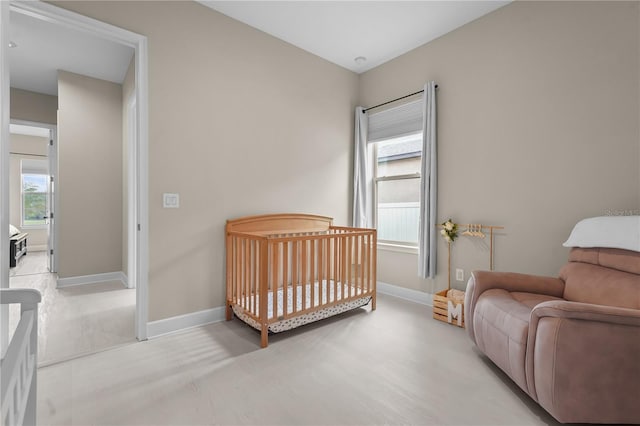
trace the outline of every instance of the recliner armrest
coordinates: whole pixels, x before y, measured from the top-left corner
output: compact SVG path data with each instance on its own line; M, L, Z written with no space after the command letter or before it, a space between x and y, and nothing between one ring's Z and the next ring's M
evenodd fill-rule
M558 278L507 272L479 271L473 271L471 277L468 282L465 297L465 301L464 312L467 331L472 340L475 344L475 335L472 322L474 312L477 301L481 294L490 289L502 289L512 292L524 292L548 295L558 297L562 297L564 290L564 282Z
M532 310L529 325L526 360L526 377L529 394L557 419L566 423L580 423L590 420L600 423L637 423L640 419L640 408L637 404L637 396L640 392L640 365L638 361L640 354L640 310L559 300L542 302Z
M530 326L538 322L541 317L552 317L572 319L596 321L624 325L640 326L640 310L610 306L560 300L554 300L541 303L534 307L531 314Z

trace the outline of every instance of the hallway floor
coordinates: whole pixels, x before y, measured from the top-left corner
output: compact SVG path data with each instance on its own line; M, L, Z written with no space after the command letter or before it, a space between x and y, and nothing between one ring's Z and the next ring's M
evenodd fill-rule
M38 365L45 365L100 351L135 341L134 321L135 315L135 289L126 289L120 281L107 282L56 289L56 274L45 272L10 276L10 288L33 288L39 290L42 295L42 302L39 306L38 317ZM12 334L19 319L19 306L13 304L10 308L9 326ZM42 256L43 262L22 265L22 270L38 271L46 267L46 256ZM37 258L30 253L24 260Z

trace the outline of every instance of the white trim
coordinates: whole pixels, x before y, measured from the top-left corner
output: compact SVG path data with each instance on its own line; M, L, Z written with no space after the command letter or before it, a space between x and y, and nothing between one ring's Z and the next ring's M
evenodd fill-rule
M129 204L128 217L139 229L135 234L129 236L129 251L136 253L137 266L134 274L129 274L131 286L136 288L136 312L135 331L138 340L147 340L148 306L148 243L149 239L148 232L149 225L148 214L148 62L147 37L58 7L41 1L33 1L13 0L10 5L11 10L41 19L51 23L113 41L135 49L136 71L135 75L137 118L137 135L135 157L129 159L136 169L133 175L137 180L135 186L138 197L137 203ZM3 71L0 79L2 99L2 116L1 130L2 141L7 140L9 127L8 119L9 113L8 89L9 85L8 64L7 56L9 16L7 2L0 1L3 6L1 26L2 30L0 54L0 65ZM1 273L8 278L8 253L3 253L6 249L3 244L2 260L0 259ZM3 145L0 155L0 164L8 163L8 148ZM0 237L8 232L8 223L4 227L5 215L2 214ZM8 205L8 195L2 190L2 208ZM8 180L3 178L2 185Z
M9 27L9 18L10 14L9 3L0 0L0 171L2 175L0 179L0 241L4 242L0 245L0 288L9 288L9 244L4 244L9 238L9 155L10 95L10 83L8 53L8 44L10 40ZM8 326L9 310L8 305L0 305L0 357L4 357L9 343L8 336Z
M224 321L225 317L225 307L223 306L168 318L149 322L147 327L148 331L148 337L153 338L176 332L183 331L187 329L201 326L212 323Z
M140 37L145 37L138 34L92 18L37 0L11 0L11 10L15 12L19 13L76 31L80 31L107 40L127 46L135 48Z
M149 322L147 327L148 333L148 338L156 338L168 334L178 332L212 323L224 321L225 317L225 307L223 306L158 320ZM433 300L433 295L431 294L405 288L381 282L377 282L377 291L380 293L400 298L425 305L432 306Z
M136 288L136 335L139 340L146 340L148 335L148 286L149 264L149 230L148 197L148 178L149 174L148 153L148 64L147 37L139 36L135 54L136 62L135 76L136 86L136 110L138 121L136 128L138 134L136 158L130 159L137 167L136 174L138 203L133 206L129 205L129 220L135 220L138 226L137 238L132 248L130 239L129 251L137 248L137 264L135 276L129 275L129 278L134 280L130 285Z
M93 284L111 281L120 281L126 287L127 276L121 271L116 272L104 273L89 275L79 276L64 278L57 278L57 288L61 288L75 286L90 284Z
M28 253L35 252L46 252L48 247L45 243L45 245L34 245L28 244L27 251L28 249Z
M418 246L411 246L407 245L397 244L382 242L378 241L377 246L379 250L394 252L404 253L418 255Z
M137 205L138 200L136 183L137 177L135 176L136 170L135 164L130 160L137 158L137 145L134 140L137 140L137 132L136 93L130 93L130 97L127 101L126 110L127 123L126 136L127 174L127 206L132 205ZM133 242L133 247L129 244L127 252L127 276L136 277L137 257L137 250L134 246L139 242L134 237ZM126 224L127 230L127 236L133 235L137 235L137 221L135 217L128 215ZM134 278L130 283L130 288L134 288L136 280Z
M433 294L427 293L398 286L378 281L377 284L377 290L379 293L407 300L417 303L429 306L433 306Z

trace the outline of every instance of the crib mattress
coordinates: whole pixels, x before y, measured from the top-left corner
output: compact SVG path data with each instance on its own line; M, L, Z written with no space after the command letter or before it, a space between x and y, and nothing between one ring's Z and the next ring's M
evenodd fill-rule
M276 333L288 330L342 313L368 304L372 296L368 294L356 299L339 303L311 312L271 323L268 328L269 332ZM337 283L335 294L333 281L324 280L321 285L318 281L314 285L314 294L313 307L319 306L320 297L322 297L322 304L330 303L341 299L343 287L340 283ZM244 312L241 306L235 304L231 307L237 317L257 330L261 329L260 324ZM280 288L277 292L277 318L283 318L283 306L284 290ZM303 285L298 285L296 291L296 307L298 311L303 309ZM293 287L289 286L287 290L287 313L291 314L293 310ZM345 286L345 296L364 294L364 290L351 286ZM269 318L273 317L273 303L274 291L269 291L267 304ZM311 284L307 284L305 291L306 307L311 307ZM253 304L253 298L247 298L247 304ZM255 302L259 307L259 296L256 296ZM259 309L255 310L259 316Z

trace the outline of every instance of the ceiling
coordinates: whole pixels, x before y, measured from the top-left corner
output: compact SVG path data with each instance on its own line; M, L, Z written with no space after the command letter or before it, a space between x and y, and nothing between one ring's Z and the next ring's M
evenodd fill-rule
M198 2L215 10L352 71L362 73L432 40L511 2L509 1L455 1L311 1L230 1L198 0ZM358 57L365 57L365 61L354 61Z
M8 49L11 87L57 96L57 70L63 70L117 83L122 83L134 52L133 48L129 47L29 16L11 10L10 17L10 40L18 46Z
M202 4L352 71L362 73L509 3L509 1L317 1L225 1L199 0ZM57 96L57 70L63 70L121 84L134 53L132 48L29 16L12 10L10 16L10 38L17 46L8 50L12 87ZM356 57L365 57L364 61L355 62Z

